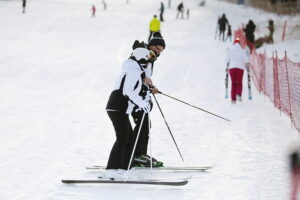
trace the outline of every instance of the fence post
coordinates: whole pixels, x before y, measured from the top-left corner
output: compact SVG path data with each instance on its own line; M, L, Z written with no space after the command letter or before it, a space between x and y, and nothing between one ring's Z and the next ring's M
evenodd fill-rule
M266 95L266 81L267 83L266 78L266 51L265 51L263 56L264 70L264 95Z
M283 30L282 37L282 41L286 40L285 39L285 34L286 30L287 20L285 20Z
M287 62L287 53L285 50L285 58L284 56L286 71L286 76L288 88L288 93L289 99L288 97L289 103L289 113L291 121L291 127L293 127L293 119L291 105L291 94L290 87L289 76Z

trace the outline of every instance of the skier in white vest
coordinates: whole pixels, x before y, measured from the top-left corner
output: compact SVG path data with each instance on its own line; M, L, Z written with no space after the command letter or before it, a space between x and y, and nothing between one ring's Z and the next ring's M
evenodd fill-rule
M242 102L242 93L243 85L242 85L244 69L246 68L248 71L249 67L249 55L246 50L241 47L239 37L234 40L233 46L228 50L226 58L226 71L229 72L231 79L231 101L234 105L235 104L237 99Z
M143 82L141 75L144 73L144 69L149 61L150 55L150 51L145 48L136 48L133 52L130 58L125 61L122 66L122 70L114 85L113 89L110 95L106 108L107 113L113 124L115 130L116 136L116 140L111 151L108 162L107 167L108 177L111 171L111 174L123 174L129 166L130 157L132 153L134 141L133 132L132 127L130 123L129 116L136 107L146 113L150 112L150 105L148 100L143 98L139 95Z

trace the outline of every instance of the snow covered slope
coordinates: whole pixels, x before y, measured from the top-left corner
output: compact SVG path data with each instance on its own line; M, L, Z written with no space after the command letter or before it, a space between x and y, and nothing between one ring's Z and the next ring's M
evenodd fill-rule
M161 28L166 43L166 49L161 55L156 63L153 78L155 85L165 93L230 119L232 124L163 96L157 97L185 159L185 163L182 163L161 116L156 107L151 114L152 124L152 154L169 165L214 165L213 169L207 173L195 174L189 184L183 187L104 185L74 186L64 185L59 181L64 178L98 177L96 173L86 172L84 168L89 165L106 164L110 150L115 139L113 127L104 109L115 79L119 73L121 62L130 55L132 42L136 39L146 40L148 36L148 24L153 15L158 13L160 0L130 0L130 4L126 4L124 0L112 0L108 2L108 11L102 11L101 1L71 0L29 0L26 14L21 14L21 5L19 1L0 1L0 142L0 200L63 200L118 199L131 200L135 199L236 200L265 199L276 200L289 199L289 172L287 156L293 146L299 144L299 134L290 125L289 119L274 108L268 99L253 90L254 99L250 102L244 95L244 102L231 106L229 99L224 99L225 57L226 49L230 44L214 40L217 16L225 12L235 28L242 22L247 22L253 10L224 3L208 2L207 7L198 7L198 0L185 1L186 5L191 11L190 19L176 20L176 6L180 1L172 1L172 9L166 9L165 20ZM91 17L90 7L93 2L98 8L95 19Z

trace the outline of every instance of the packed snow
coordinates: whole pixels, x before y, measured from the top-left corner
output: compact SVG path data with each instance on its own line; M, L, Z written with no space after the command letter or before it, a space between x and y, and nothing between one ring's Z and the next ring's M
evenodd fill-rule
M151 113L152 128L151 133L152 155L165 163L166 166L214 166L208 172L183 174L179 173L167 173L172 178L193 175L188 184L180 187L165 186L92 184L88 185L64 185L60 179L77 178L97 178L101 172L87 171L85 167L95 165L105 165L115 138L113 127L105 111L106 103L115 79L120 71L122 62L129 57L133 41L137 39L146 41L149 33L148 25L154 14L159 14L160 0L130 0L128 5L125 0L109 0L106 11L102 11L102 2L98 0L32 0L27 2L26 14L21 14L21 1L0 1L0 142L0 200L85 200L96 199L127 200L140 199L193 200L197 199L214 200L277 200L290 199L290 176L288 155L300 142L299 134L291 125L290 119L275 108L268 98L258 93L253 85L253 100L247 100L246 78L245 78L243 102L232 105L229 99L224 99L225 53L231 42L222 42L214 38L218 15L225 12L232 26L233 30L248 22L250 15L255 22L269 19L270 15L275 19L285 21L279 16L242 6L214 1L207 1L206 7L200 7L198 0L185 1L185 7L190 9L190 19L176 19L176 7L180 0L172 0L171 9L167 8L167 1L165 1L165 20L160 27L166 42L166 48L155 64L153 82L162 92L229 119L231 123L161 95L156 96L185 160L182 162L160 113L156 105ZM282 43L275 39L277 44L269 45L272 50L288 50L288 54L297 58L299 54L299 36ZM91 17L91 4L97 7L96 17ZM295 22L299 16L294 16Z

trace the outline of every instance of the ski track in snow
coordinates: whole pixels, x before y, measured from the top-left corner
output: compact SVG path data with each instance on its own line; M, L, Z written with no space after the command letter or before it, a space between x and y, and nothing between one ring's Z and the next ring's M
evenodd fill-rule
M276 200L289 199L289 177L288 154L294 146L299 144L299 134L291 127L289 118L278 111L267 98L257 93L253 85L253 101L247 100L247 88L244 87L243 102L232 106L229 99L224 99L225 57L226 49L231 45L214 39L217 16L225 12L234 29L247 22L250 16L257 20L266 19L277 16L252 9L209 0L206 7L197 7L198 1L185 1L186 7L191 9L190 19L176 19L176 6L180 0L172 0L172 10L166 8L165 16L166 22L162 23L162 34L166 41L166 49L156 62L153 77L154 83L162 92L230 119L230 123L161 95L156 96L185 160L182 162L156 105L151 113L152 127L152 154L169 165L200 166L214 165L212 169L204 173L192 173L176 175L180 176L193 175L187 186L179 187L131 185L64 185L59 181L63 178L97 178L102 173L85 171L85 167L97 164L106 164L114 139L114 132L111 123L104 110L108 96L121 67L123 60L129 57L133 41L137 39L146 41L148 37L148 24L154 14L157 14L160 1L131 0L129 4L125 4L125 0L113 0L108 2L108 10L103 12L101 1L94 1L98 10L95 18L91 18L90 8L92 3L81 0L31 0L27 6L27 13L22 15L20 1L0 1L0 25L1 29L0 50L0 200L53 200L66 199L79 200L102 199L147 200L151 199L188 200L200 199L211 200ZM139 176L149 176L152 174L139 174ZM156 176L171 176L163 173ZM275 46L284 48L284 44Z

